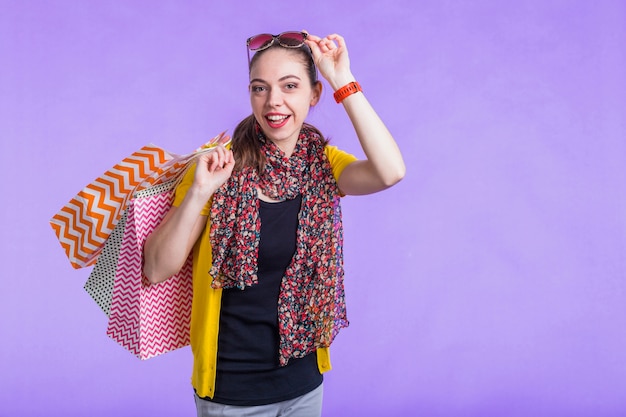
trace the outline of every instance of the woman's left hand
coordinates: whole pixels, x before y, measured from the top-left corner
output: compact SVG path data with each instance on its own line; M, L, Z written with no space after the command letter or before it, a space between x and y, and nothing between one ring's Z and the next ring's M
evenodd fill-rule
M350 65L347 48L343 37L337 34L332 34L322 38L309 33L306 42L312 51L314 62L322 75L335 90L352 81L354 81L354 77L350 70Z

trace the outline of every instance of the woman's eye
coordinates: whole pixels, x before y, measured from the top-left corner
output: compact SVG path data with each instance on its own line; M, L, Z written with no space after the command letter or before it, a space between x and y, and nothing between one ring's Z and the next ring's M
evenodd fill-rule
M293 89L297 88L297 84L291 83L290 83L286 85L286 89Z
M252 86L251 89L251 91L255 93L259 93L265 91L265 87L261 86Z

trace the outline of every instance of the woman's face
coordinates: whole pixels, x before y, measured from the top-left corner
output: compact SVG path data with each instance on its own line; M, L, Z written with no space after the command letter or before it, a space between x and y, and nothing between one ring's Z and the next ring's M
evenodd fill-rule
M317 83L315 87L311 87L311 81L299 52L282 48L271 48L258 57L250 71L250 83L249 87L252 111L267 138L271 140L284 151L288 149L293 149L302 126L308 114L310 107L318 102L321 92L321 83Z

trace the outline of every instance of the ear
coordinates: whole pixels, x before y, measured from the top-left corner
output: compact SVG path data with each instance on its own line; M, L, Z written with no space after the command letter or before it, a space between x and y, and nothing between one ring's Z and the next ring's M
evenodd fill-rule
M322 89L323 89L321 81L317 81L313 89L310 104L310 106L315 106L319 101L321 97Z

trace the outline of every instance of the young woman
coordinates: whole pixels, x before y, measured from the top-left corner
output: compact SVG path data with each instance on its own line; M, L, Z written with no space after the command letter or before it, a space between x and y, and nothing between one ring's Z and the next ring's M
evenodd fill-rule
M247 39L252 113L235 128L231 151L220 145L214 152L202 156L177 189L175 201L168 215L146 242L144 250L144 273L153 284L176 274L192 251L194 284L191 333L194 362L192 382L195 391L198 416L231 415L320 416L322 400L322 373L330 369L328 348L341 327L347 326L343 289L342 236L339 196L369 194L388 188L404 178L405 168L402 156L391 134L368 102L351 71L345 39L335 34L322 38L303 32L286 32L279 35L262 34ZM318 103L322 90L317 69L335 91L334 96L350 117L366 157L363 161L328 144L318 130L305 122L310 108Z

